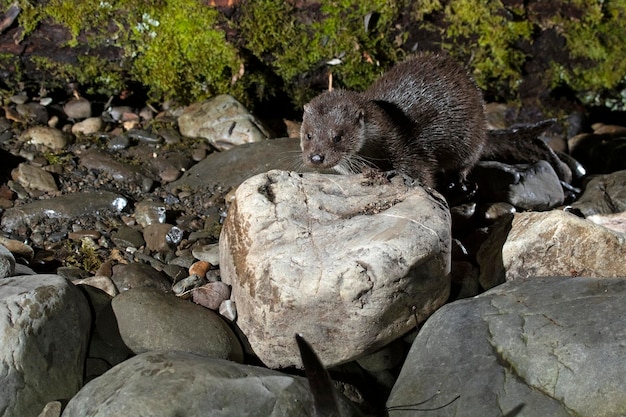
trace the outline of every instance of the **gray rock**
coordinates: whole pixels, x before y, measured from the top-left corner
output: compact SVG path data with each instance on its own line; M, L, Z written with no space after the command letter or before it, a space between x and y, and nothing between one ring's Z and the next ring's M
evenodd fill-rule
M564 193L559 178L550 164L543 160L531 165L509 165L498 162L488 161L479 162L472 171L472 178L478 183L478 193L486 200L496 202L502 201L507 202L516 207L528 210L547 210L562 204L564 200Z
M179 352L148 352L128 360L86 385L69 403L63 413L62 417L97 417L144 416L174 417L183 415L190 417L210 416L221 417L314 417L313 402L306 379L262 368L238 364L228 361ZM345 397L339 397L342 416L356 415Z
M71 398L81 387L91 319L88 304L82 292L58 275L38 275L7 278L0 280L0 408L4 417L38 416L48 401Z
M55 150L59 150L65 148L67 141L66 137L60 130L45 126L35 126L30 128L20 136L20 140L23 141L28 142L34 145L40 145Z
M224 152L214 152L192 167L178 180L169 184L168 189L210 189L218 185L228 188L237 186L250 177L274 169L295 170L302 166L299 139L289 138L281 138L241 145Z
M560 278L547 277L503 284L473 299L457 301L441 308L425 323L413 345L387 403L388 407L396 407L428 400L419 409L433 408L429 416L463 416L470 417L501 416L521 407L516 417L557 416L621 416L626 414L626 337L623 330L623 318L626 313L626 279ZM425 413L405 411L402 416L421 416ZM456 399L453 403L438 409L434 409Z
M206 139L219 150L226 150L238 145L265 140L270 136L260 121L255 118L243 105L230 95L220 95L208 100L188 106L178 118L179 129L182 135L189 137L200 137Z
M153 224L158 223L164 223L166 218L166 208L165 204L157 202L146 200L137 203L135 207L135 218L137 222L143 227Z
M590 216L596 214L608 214L626 212L626 170L606 175L599 175L591 178L585 187L585 191L579 199L570 206L581 211L586 216Z
M303 176L285 171L272 171L250 179L238 188L220 236L220 263L222 280L232 286L232 298L237 304L238 324L263 362L270 367L300 366L300 358L292 335L300 332L314 348L325 365L330 366L348 361L386 345L415 326L415 317L421 322L448 298L450 283L450 215L444 200L419 188L408 188L399 177L392 181L369 179L361 175L349 176L313 174Z
M626 257L626 235L618 233L563 211L551 211L546 213L531 212L515 214L510 221L501 223L493 232L478 252L477 259L480 266L480 282L483 288L490 288L505 281L513 281L535 276L569 276L626 277L626 265L623 261Z
M116 160L110 155L99 150L92 149L82 154L80 160L81 165L87 168L105 172L110 175L114 180L126 182L135 182L139 187L144 180L154 181L151 175L147 170L140 166L132 165Z
M239 362L243 362L243 351L240 343L232 330L216 313L170 294L165 294L149 288L137 288L125 292L112 299L112 306L122 339L126 345L135 353L141 353L149 351L172 350L187 352L216 358L229 359Z
M16 111L22 116L29 122L35 124L46 124L48 121L48 113L46 108L42 105L34 102L29 102L31 103L19 104L16 107Z
M208 245L204 245L196 246L192 248L192 253L195 258L199 260L207 262L214 266L219 265L219 244L210 244Z
M4 212L1 222L2 227L9 233L18 227L23 226L31 227L35 225L45 218L68 219L72 219L77 217L91 215L97 213L101 216L108 211L118 213L128 204L126 198L111 192L104 191L102 192L68 194L49 199L37 201L8 209Z
M15 259L12 253L4 246L0 243L0 278L3 278L13 276L15 272Z
M64 104L63 109L66 115L70 119L85 119L90 117L92 113L91 102L84 98L76 98L71 100L70 100Z
M111 239L115 244L119 248L125 249L126 248L139 248L145 245L145 241L141 232L130 227L126 226L121 226L116 230L111 233Z
M157 289L162 292L167 292L171 290L171 284L164 273L157 271L149 265L140 263L132 263L127 265L121 264L113 266L113 274L111 278L120 292L126 291L132 288L149 287Z
M21 163L12 173L13 178L17 181L24 187L31 190L37 190L47 192L59 191L54 178L51 173L40 168L26 163Z
M73 125L71 130L74 135L82 134L83 135L88 135L93 134L99 132L103 129L104 125L102 118L98 117L89 117L82 121L78 122Z

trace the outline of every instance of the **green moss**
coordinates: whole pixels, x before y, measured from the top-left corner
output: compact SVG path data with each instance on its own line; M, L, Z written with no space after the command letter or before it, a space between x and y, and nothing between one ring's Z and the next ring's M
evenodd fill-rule
M236 82L235 75L239 72L241 60L235 47L226 41L224 31L218 27L218 12L214 9L208 8L198 0L166 0L156 5L145 8L140 20L132 26L132 39L135 43L134 58L132 67L134 76L138 81L150 87L151 95L156 98L163 97L167 98L180 97L187 102L209 97L222 92L230 92L236 95L243 90L243 85Z
M553 79L553 84L567 84L575 90L580 92L579 96L586 104L609 104L621 109L626 108L626 99L623 94L609 99L613 103L603 103L599 101L605 90L615 88L626 83L626 55L623 50L626 43L626 32L623 27L626 16L626 2L620 0L616 1L588 0L571 0L572 5L579 10L580 17L575 18L558 15L553 20L555 26L565 38L570 55L574 58L578 58L579 65L567 67L557 62L553 63L554 74Z
M485 0L452 0L444 7L445 19L449 25L446 34L446 41L443 46L453 55L462 55L466 59L471 57L470 61L476 81L481 87L485 88L495 82L500 83L502 88L515 89L522 78L521 67L526 57L522 51L514 45L520 41L529 41L534 26L526 18L524 10L520 8L505 8L501 1ZM468 40L472 46L468 49L460 50L456 45L460 42L467 44Z
M296 104L302 104L317 92L310 90L302 78L309 76L311 72L323 70L333 73L336 86L354 89L363 89L373 81L382 71L379 65L387 66L397 58L398 48L394 46L388 34L398 13L396 2L369 0L358 2L347 0L321 0L319 11L319 18L311 22L303 21L297 10L287 2L279 0L258 0L246 4L242 11L243 15L239 24L245 47L283 82ZM378 23L375 29L367 31L363 19L371 12L376 12L379 17ZM334 59L340 61L339 65L331 66L326 63Z

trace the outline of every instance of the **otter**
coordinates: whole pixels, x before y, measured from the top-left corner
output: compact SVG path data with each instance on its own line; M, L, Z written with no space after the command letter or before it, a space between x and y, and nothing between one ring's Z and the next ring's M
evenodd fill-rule
M303 162L307 166L319 169L332 169L345 175L361 172L368 167L395 171L418 181L424 186L435 188L437 173L458 173L459 182L464 182L469 172L480 159L485 146L487 128L482 94L473 80L460 64L445 54L422 53L393 67L362 93L338 89L323 93L305 105L301 130L301 146Z

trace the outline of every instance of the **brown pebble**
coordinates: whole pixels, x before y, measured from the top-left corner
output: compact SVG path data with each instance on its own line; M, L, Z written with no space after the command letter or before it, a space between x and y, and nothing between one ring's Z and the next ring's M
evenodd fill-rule
M204 277L211 266L210 262L204 261L198 261L196 262L190 266L189 271L189 275L194 275L194 274L200 277Z

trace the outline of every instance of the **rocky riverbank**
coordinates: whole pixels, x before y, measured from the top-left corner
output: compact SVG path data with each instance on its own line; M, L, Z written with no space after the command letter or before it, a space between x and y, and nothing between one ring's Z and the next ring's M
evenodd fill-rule
M356 406L370 414L420 415L426 408L433 415L622 415L626 413L624 336L620 326L626 270L626 167L624 155L625 127L597 124L587 131L549 130L541 134L574 174L571 184L563 184L549 162L515 166L492 161L481 163L472 176L478 192L462 200L447 196L451 209L439 193L379 175L353 176L292 172L300 167L298 139L279 138L229 95L181 108L140 108L73 98L61 103L16 95L7 100L0 122L0 310L0 383L3 387L0 404L5 416L115 416L121 413L149 415L297 416L314 414L313 399L302 370L293 334L302 332L335 377L342 415L357 415ZM506 106L489 105L489 119L493 128L505 128ZM499 131L504 137L526 127Z

